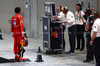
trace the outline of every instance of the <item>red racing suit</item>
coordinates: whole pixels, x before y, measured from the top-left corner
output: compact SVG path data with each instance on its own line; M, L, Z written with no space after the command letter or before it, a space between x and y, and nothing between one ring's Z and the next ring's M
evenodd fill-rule
M11 30L12 34L13 32L14 42L14 52L15 56L17 53L19 56L20 52L20 46L21 48L20 41L20 37L22 37L22 35L24 32L23 19L23 17L19 14L17 14L12 17Z

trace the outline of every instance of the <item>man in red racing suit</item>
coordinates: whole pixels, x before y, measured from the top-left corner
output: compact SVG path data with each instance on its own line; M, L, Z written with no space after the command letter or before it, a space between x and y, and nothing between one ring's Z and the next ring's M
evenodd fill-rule
M20 57L20 46L21 48L20 41L20 37L24 37L24 29L23 22L23 18L20 14L21 12L21 8L20 7L16 7L15 9L15 13L16 13L12 18L11 29L11 33L14 38L14 49L15 59L20 61L21 60L25 60L25 58Z

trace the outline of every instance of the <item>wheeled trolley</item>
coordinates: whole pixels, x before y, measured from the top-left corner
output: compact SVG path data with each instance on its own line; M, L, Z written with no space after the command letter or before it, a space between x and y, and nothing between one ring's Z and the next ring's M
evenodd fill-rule
M62 21L51 20L51 18L46 16L44 16L43 19L43 47L46 51L48 53L61 53L63 50L63 34Z

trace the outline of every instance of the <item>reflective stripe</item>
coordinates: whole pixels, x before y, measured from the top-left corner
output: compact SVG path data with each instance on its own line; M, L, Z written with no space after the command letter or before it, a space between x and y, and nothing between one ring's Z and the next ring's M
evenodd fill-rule
M41 55L41 53L38 53L38 55Z
M1 32L0 34L2 34Z
M27 32L22 32L22 34L25 34Z
M14 32L14 34L25 34L27 32L21 32L23 33L19 32Z

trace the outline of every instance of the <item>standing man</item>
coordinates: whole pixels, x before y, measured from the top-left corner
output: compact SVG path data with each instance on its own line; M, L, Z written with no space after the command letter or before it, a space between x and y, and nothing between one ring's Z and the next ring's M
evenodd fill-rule
M93 46L90 45L91 35L91 28L93 24L94 19L93 21L92 11L90 10L86 10L85 14L87 18L85 27L86 35L87 42L86 43L87 47L87 51L86 60L82 61L85 63L85 62L89 62L93 60L94 60L93 54L94 56L93 51Z
M66 27L68 27L68 32L70 45L70 50L65 54L74 54L75 52L75 42L76 44L75 38L76 30L75 21L74 14L70 11L69 10L66 6L62 8L63 13L65 14L64 18L62 22L66 23Z
M57 17L54 17L55 20L63 20L64 16L64 13L62 11L62 7L60 6L58 6L56 10L57 10ZM63 27L63 48L65 51L65 41L64 37L65 25L66 24L62 23Z
M92 29L92 34L91 32L92 36L91 41L90 40L90 45L93 45L93 49L96 61L97 65L95 66L100 66L100 20L99 16L100 18L100 13L99 12L95 12L97 13L94 13L94 23Z
M76 10L77 10L75 14L76 20L77 32L76 36L77 34L77 46L76 50L79 50L80 48L80 51L84 50L84 44L85 46L84 37L84 24L85 20L83 16L84 16L84 12L82 10L82 5L81 4L77 4L76 6ZM81 45L81 46L80 47L80 45Z
M15 60L22 61L20 60L25 60L25 58L20 57L20 46L21 48L20 41L20 37L25 37L24 34L24 30L23 21L23 17L19 14L21 14L21 8L20 7L16 7L14 11L15 11L16 14L12 17L11 29L11 33L14 38L14 48Z
M58 6L56 10L57 12L57 17L54 17L54 19L59 20L63 20L64 16L63 12L62 11L62 7L60 6Z

